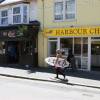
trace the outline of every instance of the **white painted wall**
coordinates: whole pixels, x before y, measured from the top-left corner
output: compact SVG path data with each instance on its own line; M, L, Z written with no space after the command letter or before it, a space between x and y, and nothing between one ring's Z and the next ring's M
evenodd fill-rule
M28 16L27 17L28 17L28 23L29 21L34 21L34 20L37 20L37 9L38 7L37 7L37 1L36 0L31 0L29 5L29 3ZM16 4L16 5L7 5L8 6L0 7L0 11L7 9L8 10L8 26L9 24L13 24L13 7L17 7L17 6L23 6L23 4ZM1 12L0 12L0 16L1 16ZM23 23L23 19L22 19L22 23ZM22 11L21 13L23 13ZM0 22L0 23L2 23ZM24 5L25 5L25 4ZM22 8L21 8L22 9ZM1 17L0 18L1 18Z
M37 10L38 6L37 8L37 2L33 0L30 2L30 8L29 6L30 11L29 9L30 13L30 21L38 20L37 19Z

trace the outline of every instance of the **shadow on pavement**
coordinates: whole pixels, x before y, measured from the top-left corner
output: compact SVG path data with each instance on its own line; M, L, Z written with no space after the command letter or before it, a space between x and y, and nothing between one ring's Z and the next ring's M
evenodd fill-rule
M98 71L99 72L95 71L92 71L88 72L90 71L86 71L76 70L74 71L70 69L66 69L65 72L66 76L69 76L82 78L86 79L99 80L100 82L100 72ZM50 67L51 68L45 68L35 67L37 68L32 68L34 69L30 70L31 73L36 72L50 73L53 73L54 75L55 71L54 69Z
M99 72L95 71L89 71L91 72L85 71L79 71L81 70L72 71L71 69L67 69L65 70L66 76L68 76L77 77L86 79L99 80L100 82L100 72L98 71ZM18 64L14 65L16 64L12 65L0 65L6 68L11 68L20 69L27 70L28 75L29 74L37 72L48 73L53 73L54 75L55 71L53 67L44 68L42 67L36 67L21 65L16 65Z

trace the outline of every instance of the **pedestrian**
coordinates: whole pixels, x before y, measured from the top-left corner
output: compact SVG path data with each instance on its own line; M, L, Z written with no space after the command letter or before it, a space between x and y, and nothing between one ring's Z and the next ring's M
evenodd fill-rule
M67 60L70 64L70 66L74 72L76 69L76 63L74 55L71 48L70 50L69 48Z
M62 53L60 49L57 49L56 52L56 56L57 58L55 62L55 68L56 74L56 78L60 78L58 76L59 74L63 75L63 76L65 80L65 76L64 69L62 66L62 68L58 66L57 65L59 58L62 58Z

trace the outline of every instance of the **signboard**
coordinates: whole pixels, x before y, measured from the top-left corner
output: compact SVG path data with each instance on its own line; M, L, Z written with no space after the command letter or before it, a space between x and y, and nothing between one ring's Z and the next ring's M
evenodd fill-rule
M91 36L89 37L94 36L100 36L100 27L82 27L78 28L80 27L76 27L74 28L59 28L45 29L44 32L44 36L80 36L78 37L84 36L82 37L87 36L85 37Z
M7 31L0 31L0 37L7 37L12 38L20 36L23 36L23 33L21 33L15 30L11 30Z

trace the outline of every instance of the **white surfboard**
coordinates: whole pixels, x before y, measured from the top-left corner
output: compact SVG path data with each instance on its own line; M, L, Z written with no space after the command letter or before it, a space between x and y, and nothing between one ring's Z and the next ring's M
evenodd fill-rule
M58 67L64 68L69 66L69 62L66 60L62 58L59 58L56 64L57 68ZM45 60L46 63L52 66L54 66L56 61L57 57L47 57Z

